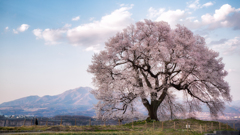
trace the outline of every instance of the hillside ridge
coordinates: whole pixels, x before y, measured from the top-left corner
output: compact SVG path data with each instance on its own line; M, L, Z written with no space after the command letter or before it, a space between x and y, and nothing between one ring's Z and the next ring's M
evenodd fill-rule
M62 114L81 114L85 112L84 114L89 115L94 115L93 104L95 104L98 102L95 98L90 92L92 89L89 87L79 87L77 88L68 90L60 94L51 96L50 95L46 95L42 97L36 96L37 95L25 97L11 101L0 104L0 111L2 114L9 115L31 115L48 116L52 116ZM87 113L86 112L90 110L92 111Z

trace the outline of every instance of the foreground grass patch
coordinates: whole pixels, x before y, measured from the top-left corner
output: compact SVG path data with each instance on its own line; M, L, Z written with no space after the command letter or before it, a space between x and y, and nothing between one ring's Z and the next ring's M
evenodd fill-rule
M58 132L52 133L54 132L50 133L19 133L19 135L29 135L27 134L32 135L32 134L41 135L187 135L188 133L184 131L160 131L154 130L156 131L150 130L146 130L148 131L111 131L113 132L109 131L105 131L97 132L89 131L73 132ZM198 135L202 135L204 134L194 132L190 133L189 131L189 135L191 134Z
M55 134L60 135L113 135L152 135L150 134L157 135L193 135L191 134L198 135L204 135L204 133L211 133L215 130L235 130L226 124L220 123L220 128L222 129L219 129L219 122L213 121L205 121L194 119L186 119L184 120L180 119L176 119L176 120L160 122L152 121L137 121L129 123L119 126L120 125L100 126L45 126L34 126L12 127L0 127L0 131L6 131L13 132L20 134L30 134L51 135ZM186 129L186 125L190 125L190 129Z

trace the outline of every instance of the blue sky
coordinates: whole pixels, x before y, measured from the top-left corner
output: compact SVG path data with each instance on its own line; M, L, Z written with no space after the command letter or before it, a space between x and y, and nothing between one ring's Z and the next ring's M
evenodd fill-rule
M86 72L88 66L91 62L92 55L100 50L104 48L104 43L110 37L129 25L145 19L150 19L154 21L167 21L174 30L175 24L181 24L191 29L194 33L205 37L207 46L212 49L219 52L225 64L225 69L230 72L226 79L230 84L233 100L240 100L239 78L240 74L240 1L236 0L215 0L171 1L157 0L153 1L149 0L130 0L123 1L117 0L106 1L92 0L73 0L69 1L65 0L50 0L46 1L40 0L0 0L0 84L0 103L31 95L55 95L63 92L66 90L82 86L88 86L93 87L91 82L92 75Z

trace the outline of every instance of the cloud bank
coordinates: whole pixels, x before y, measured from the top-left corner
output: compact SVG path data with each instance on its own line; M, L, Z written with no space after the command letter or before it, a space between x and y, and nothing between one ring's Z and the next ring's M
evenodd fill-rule
M44 30L40 29L35 29L32 31L33 33L36 37L36 39L42 39L46 42L44 43L48 45L60 44L63 39L65 39L66 34L65 34L71 25L69 24L65 24L62 28L56 29L50 29L48 28Z
M90 23L83 24L73 28L69 28L72 26L68 24L63 27L64 28L54 29L44 29L46 30L39 29L35 29L31 32L36 36L36 39L43 39L45 42L45 44L57 44L61 43L61 40L66 39L71 45L78 46L83 46L87 48L86 50L89 51L97 51L97 49L101 48L100 45L103 45L106 40L132 23L135 21L131 18L132 14L128 10L132 9L133 5L131 5L129 6L122 7L116 10L109 14L104 16L98 21L94 21ZM79 19L76 17L77 18L72 18L75 20Z
M110 14L102 17L100 21L95 21L91 23L85 24L79 26L68 30L67 33L67 37L70 43L74 45L90 46L105 42L107 38L108 38L116 33L120 31L127 26L132 23L133 23L133 19L131 17L132 14L127 10L129 10L133 7L132 6L130 7L121 7L121 8L114 11Z
M198 29L204 27L208 29L215 29L225 27L234 27L235 30L240 29L240 22L239 24L240 16L240 7L239 9L235 9L235 8L228 4L223 4L219 9L215 10L215 13L211 15L212 14L207 13L203 15L202 15L200 20L193 16L191 16L191 12L189 12L186 10L179 10L181 9L173 10L166 10L162 8L158 9L153 9L155 8L150 7L148 11L148 18L153 19L157 21L165 21L169 23L173 28L177 24L183 24L189 28L192 29ZM198 0L188 6L194 8L201 7L205 7L213 5L213 3L211 2L206 3L202 6L200 6Z
M91 51L98 52L103 46L105 41L110 37L121 31L132 23L135 23L131 16L133 15L129 12L133 7L133 5L127 5L121 4L121 7L108 14L104 16L99 20L94 20L94 17L90 18L91 23L86 23L75 27L71 27L71 25L67 24L61 28L55 29L49 29L51 28L43 29L35 29L32 31L38 40L44 40L46 44L50 45L59 44L63 42L63 41L75 46L83 46L86 51ZM224 4L212 14L208 13L204 14L198 18L192 15L192 14L188 9L180 10L182 9L171 10L167 10L163 8L156 9L152 7L149 8L147 16L150 19L157 21L167 21L173 29L176 24L181 24L186 26L190 29L196 30L195 32L207 38L208 33L207 31L219 28L229 27L233 27L235 30L240 29L240 22L239 24L240 16L240 8L236 9L228 4ZM212 6L214 2L208 2L203 5L199 4L199 0L197 0L191 3L188 3L188 7L194 9ZM227 43L230 44L231 39L222 39L218 41L211 41L210 45L215 46L220 44L222 45ZM16 33L24 31L29 27L22 25L15 31ZM74 21L80 20L80 15L71 19ZM238 41L238 38L234 39Z

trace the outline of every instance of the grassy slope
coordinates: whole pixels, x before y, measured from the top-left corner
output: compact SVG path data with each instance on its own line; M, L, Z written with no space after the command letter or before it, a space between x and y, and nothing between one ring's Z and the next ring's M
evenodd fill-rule
M163 123L163 127L164 129L162 131L162 122L158 122L150 121L149 122L143 121L135 121L132 127L132 123L130 123L120 126L66 126L36 126L14 127L0 127L0 130L9 131L20 131L18 132L27 131L45 131L49 133L37 133L40 134L54 134L58 131L58 134L65 134L63 135L70 134L118 134L144 134L149 135L147 134L169 135L188 135L186 134L202 135L207 132L208 133L212 132L214 130L219 130L219 122L213 121L205 121L193 119L187 119L183 120L175 119L177 120L169 121L164 121ZM221 130L233 130L230 126L226 127L228 126L225 124L221 123ZM186 125L188 123L192 127L188 130L186 129ZM202 128L202 132L201 134L200 124ZM175 123L175 130L174 127L174 121ZM153 125L154 123L154 127L153 129ZM213 127L211 126L213 123ZM61 131L65 131L64 133Z

